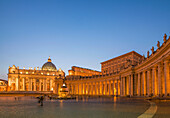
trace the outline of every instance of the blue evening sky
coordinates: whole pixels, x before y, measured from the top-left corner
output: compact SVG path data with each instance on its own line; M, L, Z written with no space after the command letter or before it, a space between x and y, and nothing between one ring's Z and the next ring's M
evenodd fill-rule
M166 32L169 38L170 32L170 0L97 0L0 0L0 79L7 79L8 67L14 64L20 68L27 67L25 68L34 67L41 67L47 60L50 55L53 62L57 68L62 68L68 75L68 70L73 66L79 66L96 70L100 70L100 62L110 59L133 50L136 51L142 55L147 53L153 45L156 48L157 41L163 42L163 36Z

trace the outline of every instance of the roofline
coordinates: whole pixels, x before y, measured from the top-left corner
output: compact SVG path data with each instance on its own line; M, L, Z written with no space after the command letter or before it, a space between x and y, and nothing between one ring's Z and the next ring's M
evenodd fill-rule
M99 71L90 69L81 67L76 66L72 66L72 69L74 67L82 69L91 70L89 71L101 72Z
M138 53L134 51L130 51L132 52L129 52L125 54L119 56L108 60L106 61L101 62L100 64L103 64L116 59L123 57L132 53L134 53L139 56L141 57L143 56Z
M1 81L9 82L7 80L1 79L0 80Z

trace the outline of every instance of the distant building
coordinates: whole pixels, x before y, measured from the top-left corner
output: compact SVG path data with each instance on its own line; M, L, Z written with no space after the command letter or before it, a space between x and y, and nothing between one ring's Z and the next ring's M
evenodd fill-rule
M8 81L6 80L0 79L0 91L7 91Z
M68 70L70 76L88 76L97 75L101 74L101 72L89 69L75 66L73 66L71 70Z
M128 67L133 65L134 66L135 66L140 62L142 61L142 56L136 52L134 51L127 53L123 55L117 57L103 62L101 64L102 73L107 74L118 72L119 72L124 69L127 69Z

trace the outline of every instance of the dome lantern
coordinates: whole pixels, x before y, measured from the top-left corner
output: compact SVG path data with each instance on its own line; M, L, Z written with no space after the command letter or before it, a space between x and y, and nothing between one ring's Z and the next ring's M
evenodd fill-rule
M51 62L51 59L49 55L48 62Z

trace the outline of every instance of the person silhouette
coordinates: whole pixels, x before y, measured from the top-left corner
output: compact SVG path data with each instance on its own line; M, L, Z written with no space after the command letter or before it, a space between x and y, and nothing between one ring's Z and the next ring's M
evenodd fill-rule
M40 103L42 107L43 105L43 99L44 99L42 95L41 95L39 99L39 103Z

